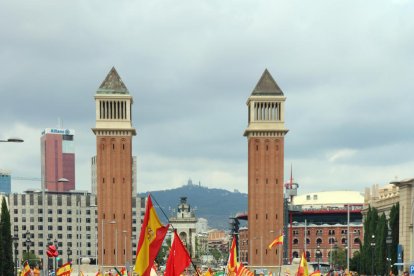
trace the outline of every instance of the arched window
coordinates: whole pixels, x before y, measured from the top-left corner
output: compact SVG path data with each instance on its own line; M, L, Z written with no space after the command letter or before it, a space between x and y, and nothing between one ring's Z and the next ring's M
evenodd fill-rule
M293 244L297 245L298 243L298 239L293 239Z

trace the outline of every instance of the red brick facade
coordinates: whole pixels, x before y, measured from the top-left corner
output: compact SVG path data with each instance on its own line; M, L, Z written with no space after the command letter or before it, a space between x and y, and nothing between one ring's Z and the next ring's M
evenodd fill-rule
M97 185L98 213L99 215L98 224L100 240L98 242L98 248L99 262L101 263L103 251L103 265L120 265L124 263L124 260L131 260L131 243L126 243L126 249L124 239L126 234L126 240L130 241L132 230L132 149L131 145L132 141L132 136L97 136L97 154L96 163ZM104 235L102 252L102 234Z
M317 262L316 253L319 243L319 249L322 254L320 261L321 262L329 263L330 259L329 260L330 253L336 247L344 249L346 248L347 232L347 225L324 225L322 226L307 226L306 231L307 231L306 240L307 238L306 251L308 252L311 262ZM292 237L292 251L289 247L289 252L292 252L293 257L300 257L300 256L304 250L304 241L305 237L304 233L305 229L304 226L293 226ZM363 225L359 226L350 226L350 247L351 245L350 259L353 255L353 253L360 250L360 243L363 242Z
M248 264L254 266L270 266L279 265L282 260L282 250L281 246L268 249L268 245L283 231L283 201L284 137L250 137L248 141L248 212L249 246L249 257Z

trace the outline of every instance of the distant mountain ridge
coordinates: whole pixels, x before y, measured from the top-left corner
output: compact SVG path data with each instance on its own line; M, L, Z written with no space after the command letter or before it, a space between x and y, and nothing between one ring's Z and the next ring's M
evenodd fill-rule
M139 196L146 196L149 192L153 199L153 204L157 207L156 201L160 205L168 218L176 214L172 212L177 208L181 197L187 197L187 201L193 209L197 218L204 218L208 220L209 227L212 228L227 230L229 229L229 217L233 216L238 213L247 211L247 194L238 192L232 192L222 189L211 188L193 184L189 180L189 184L173 189L157 191L153 191L139 194ZM166 222L165 217L160 210L157 210L158 215L163 222Z

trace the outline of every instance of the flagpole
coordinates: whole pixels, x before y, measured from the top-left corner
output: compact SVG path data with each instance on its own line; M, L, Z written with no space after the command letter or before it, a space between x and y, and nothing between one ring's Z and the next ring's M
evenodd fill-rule
M169 219L166 214L162 208L159 204L154 196L149 193L149 195L151 195L151 198L154 199L155 202L167 220L167 221L170 226L174 231L176 230L172 224L171 225ZM194 264L190 254L189 253L190 257L190 261L198 276L201 276L198 271L196 265Z
M279 276L281 276L282 262L283 249L283 245L282 243L281 250L279 252L279 265L280 267L279 272ZM281 233L281 235L284 235L284 233ZM282 232L281 230L280 232Z

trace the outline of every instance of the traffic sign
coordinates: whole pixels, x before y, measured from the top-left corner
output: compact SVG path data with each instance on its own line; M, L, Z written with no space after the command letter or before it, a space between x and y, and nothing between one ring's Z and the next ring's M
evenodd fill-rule
M414 275L414 265L410 265L410 275Z

